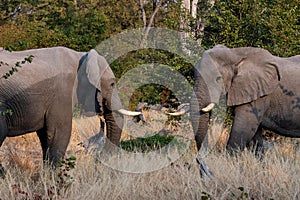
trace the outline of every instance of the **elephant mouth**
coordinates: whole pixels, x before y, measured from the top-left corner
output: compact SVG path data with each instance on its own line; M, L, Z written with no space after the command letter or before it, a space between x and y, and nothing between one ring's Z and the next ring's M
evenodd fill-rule
M190 110L190 106L188 109L184 108L186 109L182 109L177 112L171 113L166 113L167 115L174 116L180 116L184 114ZM215 104L216 103L211 103L205 107L201 109L201 111L206 113L209 112L214 108Z

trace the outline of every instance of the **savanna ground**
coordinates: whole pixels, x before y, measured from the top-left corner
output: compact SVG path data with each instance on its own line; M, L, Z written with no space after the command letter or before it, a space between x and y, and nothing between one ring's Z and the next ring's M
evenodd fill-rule
M66 157L70 158L55 171L43 166L41 160L41 149L38 139L34 133L7 139L1 149L1 161L6 171L5 178L0 178L0 199L32 199L36 200L45 199L300 199L300 162L299 140L295 139L281 139L275 143L274 148L268 151L263 159L258 159L251 151L244 151L237 157L231 157L221 150L224 142L220 142L203 157L216 178L212 179L205 177L200 179L198 166L195 159L196 155L194 144L187 146L178 159L174 159L177 149L171 146L171 151L175 151L174 155L161 149L151 156L147 154L127 154L113 155L104 163L95 159L95 154L87 152L78 144L85 141L99 130L98 118L86 118L84 119L74 119L72 137ZM126 128L121 136L123 140L134 138L153 133L174 135L182 141L190 141L192 132L190 124L184 118L181 126L176 126L172 123L166 124L167 119L164 114L154 111L146 112L146 117L148 124L144 125L140 123L138 127L134 125L130 118L127 119ZM139 162L139 156L146 157L147 162ZM121 171L115 168L127 169ZM217 125L214 129L218 131ZM76 160L71 159L76 156Z

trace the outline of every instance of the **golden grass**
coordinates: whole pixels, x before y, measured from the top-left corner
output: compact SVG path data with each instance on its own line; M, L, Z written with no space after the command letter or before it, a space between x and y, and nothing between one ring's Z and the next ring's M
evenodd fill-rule
M199 199L206 197L213 199L245 199L300 199L300 154L296 147L295 140L289 140L285 143L276 143L274 150L268 151L262 160L257 159L251 151L244 151L237 157L230 157L226 153L211 149L204 158L214 175L216 179L200 178L198 166L195 160L196 155L193 147L189 147L179 159L157 170L144 173L130 173L116 170L94 159L94 155L85 153L77 144L97 132L97 119L82 119L81 124L77 121L73 127L72 140L69 146L67 156L74 155L77 159L75 168L64 172L69 176L59 175L60 169L53 171L42 166L39 142L35 134L30 134L16 138L9 138L1 148L1 161L7 171L6 177L0 180L0 199L130 199ZM131 153L119 156L112 156L111 160L120 158L125 166L133 169L138 165L146 168L150 165L159 165L160 159L155 159L143 163L135 162ZM185 135L190 126L173 128L171 134L180 134ZM159 121L164 124L165 118L159 118L156 125L152 125L155 132L162 128L170 130L169 126L160 126ZM125 128L128 135L130 130ZM123 138L129 137L124 134Z

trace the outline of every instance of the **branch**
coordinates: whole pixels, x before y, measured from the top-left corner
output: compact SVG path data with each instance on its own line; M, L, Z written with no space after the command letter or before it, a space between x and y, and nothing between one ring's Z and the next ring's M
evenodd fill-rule
M160 8L162 4L163 0L160 0L156 7L155 8L155 9L151 15L151 16L148 23L147 28L151 27L152 24L155 17L155 16Z
M146 27L144 37L142 41L141 45L144 46L147 38L149 34L150 29L155 17L155 16L160 8L163 2L163 0L160 0L158 4L156 5L155 9L151 15L148 23ZM141 1L143 0L139 0Z
M146 13L144 7L144 5L143 0L137 0L140 5L140 8L142 13L142 17L144 28L145 30L147 25Z
M29 56L24 58L24 60L16 62L14 66L6 73L1 76L0 79L2 78L7 79L16 72L18 72L18 68L21 68L23 64L27 63L25 62L31 63L33 59L34 56L32 55ZM1 61L0 62L0 68L3 65L9 66L8 64Z

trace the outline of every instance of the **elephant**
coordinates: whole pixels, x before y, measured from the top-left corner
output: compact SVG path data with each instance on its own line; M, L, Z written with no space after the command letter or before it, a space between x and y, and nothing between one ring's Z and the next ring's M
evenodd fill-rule
M0 116L0 147L6 137L12 137L21 135L32 132L36 132L39 138L41 144L43 155L43 160L49 162L54 166L63 158L71 136L72 120L72 113L75 105L80 105L82 111L88 115L100 115L104 116L107 133L107 137L113 144L118 145L120 139L123 123L123 115L139 115L139 112L132 112L122 109L122 105L117 93L116 86L115 77L105 58L101 56L93 49L88 52L78 52L68 48L61 47L35 49L22 51L10 52L4 50L0 51L0 60L2 64L0 68L0 73L4 74L8 71L18 62L28 56L32 56L32 63L23 62L17 72L6 79L0 78L0 111L11 110L13 114L4 114Z
M190 112L192 125L198 150L200 149L207 133L211 111L219 101L221 97L225 97L227 106L232 107L234 118L226 149L231 154L243 149L251 144L255 144L256 150L263 146L262 129L268 129L280 135L295 138L300 137L300 55L284 58L275 56L265 49L252 47L228 48L222 45L217 45L211 49L204 51L200 60L195 68L194 85L194 92L191 98L190 104ZM171 113L175 115L183 114L184 112Z

